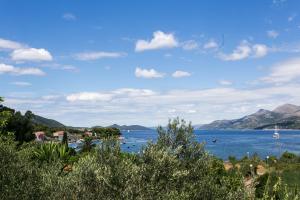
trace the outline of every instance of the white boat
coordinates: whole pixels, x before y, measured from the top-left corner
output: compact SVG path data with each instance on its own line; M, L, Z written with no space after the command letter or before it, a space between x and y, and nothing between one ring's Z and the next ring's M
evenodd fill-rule
M275 139L279 139L280 137L280 135L278 131L277 125L276 124L275 129L273 135L274 140Z
M131 130L127 130L128 134L130 131Z

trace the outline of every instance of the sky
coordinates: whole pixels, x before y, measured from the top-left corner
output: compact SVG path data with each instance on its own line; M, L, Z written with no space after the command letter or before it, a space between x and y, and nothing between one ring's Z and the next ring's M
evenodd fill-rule
M69 126L87 126L119 124L137 124L149 126L165 125L170 118L179 117L196 124L205 124L214 120L238 118L261 109L273 109L285 103L300 104L300 0L252 0L247 1L191 0L187 1L171 0L94 1L72 0L0 0L0 94L5 100L4 104L22 112L30 110L39 115L57 120Z

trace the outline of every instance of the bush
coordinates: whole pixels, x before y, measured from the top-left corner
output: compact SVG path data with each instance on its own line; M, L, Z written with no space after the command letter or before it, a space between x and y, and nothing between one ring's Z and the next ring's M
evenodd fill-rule
M158 128L159 135L157 143L148 143L139 154L122 153L118 141L109 139L103 140L98 149L79 154L79 159L66 168L65 156L66 151L65 146L51 143L36 147L22 145L18 150L15 145L10 145L4 141L0 141L0 179L1 198L10 199L181 199L247 199L242 176L238 171L226 172L222 161L208 154L204 149L203 145L196 142L193 135L193 127L182 120L176 119L169 122L168 129ZM33 154L35 159L32 161Z

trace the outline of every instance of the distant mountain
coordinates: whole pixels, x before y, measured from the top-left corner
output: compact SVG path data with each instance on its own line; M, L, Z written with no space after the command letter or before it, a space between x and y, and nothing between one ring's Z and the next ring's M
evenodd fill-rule
M110 126L107 127L112 127L117 128L121 130L150 130L150 128L144 127L145 126L135 125L127 125L129 126L125 125L120 125L114 124Z
M52 128L62 128L66 126L61 123L55 120L42 117L38 115L33 114L32 121L36 124L46 126Z
M278 107L272 111L267 110L263 109L258 110L256 113L237 119L231 120L218 120L208 124L200 126L200 129L267 129L274 128L275 125L278 125L282 129L300 129L300 106L289 104L285 104Z

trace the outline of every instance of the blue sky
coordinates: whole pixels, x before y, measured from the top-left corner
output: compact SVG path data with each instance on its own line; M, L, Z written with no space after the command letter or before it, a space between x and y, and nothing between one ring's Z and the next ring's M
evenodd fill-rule
M31 110L40 115L58 120L67 125L78 126L108 125L113 123L126 124L138 124L153 126L166 123L169 118L178 116L197 124L207 123L213 120L236 118L254 112L260 108L271 109L284 103L292 103L300 105L300 1L294 0L219 1L176 1L172 0L157 1L68 1L0 0L0 96L5 96L5 104L21 111Z

